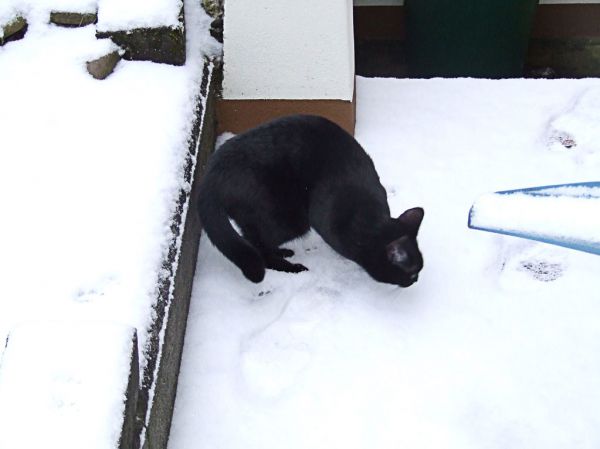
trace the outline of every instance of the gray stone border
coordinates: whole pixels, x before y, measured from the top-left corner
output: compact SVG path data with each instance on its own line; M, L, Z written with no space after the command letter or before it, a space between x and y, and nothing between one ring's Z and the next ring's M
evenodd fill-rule
M136 411L138 399L139 385L139 357L137 332L133 334L132 346L132 350L130 358L130 369L127 387L125 394L125 407L121 432L118 443L118 449L129 449L135 447L135 441L137 440L136 429Z
M162 265L163 270L166 274L158 280L158 297L154 309L155 320L148 332L148 346L145 350L147 365L142 374L137 411L137 434L142 437L144 449L163 449L167 447L176 393L193 280L196 264L201 228L196 207L198 190L198 182L209 155L214 148L216 134L215 111L215 79L213 75L214 63L207 60L204 65L200 97L197 104L192 132L189 141L189 152L185 168L185 181L192 186L191 191L181 189L177 206L171 225L172 238L168 253ZM139 447L139 438L134 448Z

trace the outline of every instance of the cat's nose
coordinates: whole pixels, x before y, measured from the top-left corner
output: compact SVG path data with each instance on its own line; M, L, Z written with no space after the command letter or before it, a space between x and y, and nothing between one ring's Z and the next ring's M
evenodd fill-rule
M412 282L416 282L418 279L418 274L415 273L410 276L410 278Z

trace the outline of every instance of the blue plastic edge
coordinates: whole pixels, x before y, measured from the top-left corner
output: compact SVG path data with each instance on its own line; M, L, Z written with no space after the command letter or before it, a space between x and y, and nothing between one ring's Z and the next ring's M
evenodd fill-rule
M547 189L565 187L591 187L600 188L600 181L593 182L589 182L573 183L550 185L517 189L500 191L494 193L501 194L526 193L535 193L535 192Z

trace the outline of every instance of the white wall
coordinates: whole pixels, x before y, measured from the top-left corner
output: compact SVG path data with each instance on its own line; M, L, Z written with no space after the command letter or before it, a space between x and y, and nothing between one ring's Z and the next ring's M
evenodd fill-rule
M352 100L354 87L354 56L352 0L225 0L224 46L224 70L223 99L329 99Z

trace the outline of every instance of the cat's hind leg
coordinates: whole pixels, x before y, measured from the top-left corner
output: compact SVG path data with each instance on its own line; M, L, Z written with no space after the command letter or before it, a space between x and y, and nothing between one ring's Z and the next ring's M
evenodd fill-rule
M265 262L265 268L290 273L297 273L308 270L305 266L287 261L285 259L293 256L295 252L286 248L281 248L278 246L299 236L295 230L287 229L279 223L271 221L269 216L260 214L260 208L246 211L239 219L234 219L241 229L243 237L254 246L261 254Z
M290 262L285 259L294 256L294 251L286 248L269 248L260 238L257 233L249 232L246 229L245 238L247 239L259 250L265 262L265 268L283 272L294 273L298 273L304 271L308 271L308 268L300 264Z

